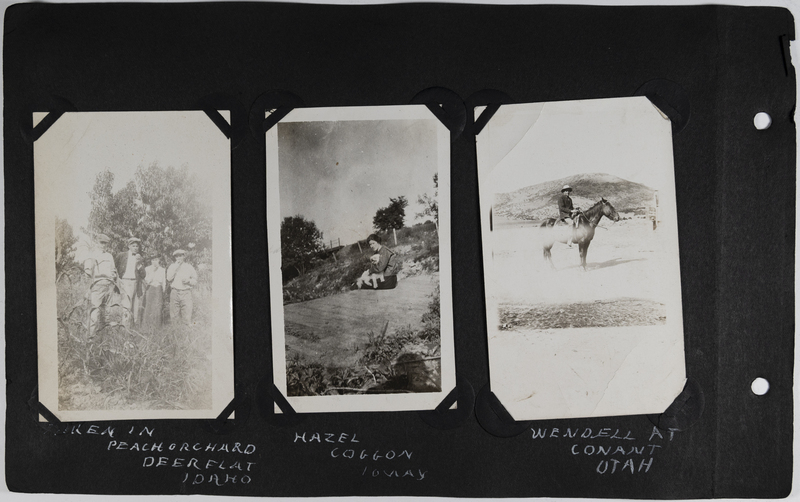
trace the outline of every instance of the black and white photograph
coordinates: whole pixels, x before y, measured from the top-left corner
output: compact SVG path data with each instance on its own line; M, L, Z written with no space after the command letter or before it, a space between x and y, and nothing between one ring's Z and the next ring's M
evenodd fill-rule
M477 137L491 388L516 420L622 415L663 412L684 387L685 379L676 203L670 120L645 97L503 105Z
M215 418L233 398L233 361L230 220L230 142L204 112L180 112L84 112L63 114L34 144L37 305L40 401L62 421L168 418ZM34 114L34 125L47 114Z
M267 133L267 203L274 381L297 412L348 411L386 411L432 409L456 386L452 323L449 208L450 133L425 106L295 109Z

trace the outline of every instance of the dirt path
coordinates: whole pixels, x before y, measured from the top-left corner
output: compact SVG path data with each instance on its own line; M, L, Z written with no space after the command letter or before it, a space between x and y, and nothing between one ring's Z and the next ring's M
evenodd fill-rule
M494 291L500 304L522 305L575 303L628 298L645 299L665 304L665 290L676 286L677 274L670 275L673 266L669 253L671 246L677 254L677 243L669 242L669 235L664 232L652 230L652 224L647 220L638 219L614 223L603 219L587 253L587 271L581 270L578 247L567 248L565 244L556 243L552 249L553 270L543 259L539 228L523 227L504 229L495 233L496 245L494 254L496 281Z
M369 339L370 334L379 335L387 321L389 334L401 326L408 326L416 330L422 326L421 317L427 310L438 281L438 274L411 277L401 280L394 290L360 290L284 306L284 317L286 332L287 357L291 357L293 353L298 353L309 362L317 362L326 366L352 367L360 356L360 350Z

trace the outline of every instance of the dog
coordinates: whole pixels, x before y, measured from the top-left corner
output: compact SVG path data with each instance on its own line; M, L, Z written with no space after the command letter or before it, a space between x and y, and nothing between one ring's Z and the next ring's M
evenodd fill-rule
M385 281L384 273L383 272L371 274L370 274L368 269L357 279L356 284L359 290L363 285L371 283L374 290L378 287L378 279L381 283ZM370 257L370 262L373 264L377 264L380 259L380 254L375 254Z

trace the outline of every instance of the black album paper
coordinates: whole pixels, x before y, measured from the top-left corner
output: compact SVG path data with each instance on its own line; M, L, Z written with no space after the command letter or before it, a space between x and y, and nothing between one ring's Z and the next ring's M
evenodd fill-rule
M596 497L649 499L783 497L791 493L793 410L796 74L788 51L795 24L787 9L713 6L627 7L411 4L351 6L227 2L184 4L18 4L6 10L3 43L6 321L6 483L18 492L280 496ZM520 110L540 114L529 138L510 131ZM772 118L769 128L755 127L754 116L764 111ZM45 165L39 153L57 138ZM539 237L561 231L550 247ZM594 107L623 104L598 115ZM153 119L137 126L134 115Z

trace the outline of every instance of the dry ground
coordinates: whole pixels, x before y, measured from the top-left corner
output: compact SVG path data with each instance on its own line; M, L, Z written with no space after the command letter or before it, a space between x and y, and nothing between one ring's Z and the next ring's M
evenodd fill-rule
M378 335L388 321L388 334L402 326L409 326L413 330L422 329L422 316L427 310L438 281L438 273L430 275L418 275L400 280L396 288L391 290L368 290L352 291L304 302L284 305L287 355L297 352L307 360L331 367L352 367L362 354L358 351L368 340L370 332Z
M577 245L571 249L557 242L551 250L555 269L551 269L543 259L539 229L529 225L503 225L493 232L495 248L492 272L497 281L487 284L487 293L493 291L496 311L489 310L489 349L492 389L512 416L517 420L658 413L663 412L683 386L685 377L677 261L677 243L664 226L653 232L651 221L644 219L625 220L615 223L603 219L588 250L586 271L581 270Z
M665 271L668 267L669 256L665 249L678 244L668 242L665 232L653 231L651 221L643 219L626 220L615 223L603 219L587 252L587 271L581 270L577 244L571 248L557 242L551 250L554 270L545 262L542 254L541 231L538 227L522 224L501 226L493 232L495 247L494 260L495 292L499 309L500 325L539 329L600 326L625 326L663 324L666 314Z

